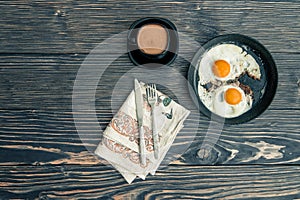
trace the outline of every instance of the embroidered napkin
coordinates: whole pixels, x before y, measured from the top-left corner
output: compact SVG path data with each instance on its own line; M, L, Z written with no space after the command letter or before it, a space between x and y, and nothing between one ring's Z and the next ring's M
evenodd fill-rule
M145 141L146 164L142 165L140 161L139 150L139 132L136 114L135 95L133 90L109 124L104 132L103 139L100 143L95 151L97 155L105 159L113 165L122 175L129 184L138 176L144 180L149 173L154 175L157 169L174 141L177 134L183 127L183 123L189 114L190 112L182 106L178 104L167 96L158 91L158 100L155 111L156 121L159 138L159 152L158 159L154 159L154 154L152 132L152 124L151 107L148 105L146 93L146 87L144 83L140 83L142 88L143 98L143 107L144 111L143 122Z

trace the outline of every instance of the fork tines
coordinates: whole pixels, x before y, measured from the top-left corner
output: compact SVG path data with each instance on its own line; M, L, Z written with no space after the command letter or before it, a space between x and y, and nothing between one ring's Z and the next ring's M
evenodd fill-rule
M154 156L157 160L158 157L159 147L158 135L156 125L155 115L154 111L157 101L157 97L158 95L156 89L156 84L148 84L146 88L147 100L150 106L151 106L152 116L152 130L153 134L154 152Z

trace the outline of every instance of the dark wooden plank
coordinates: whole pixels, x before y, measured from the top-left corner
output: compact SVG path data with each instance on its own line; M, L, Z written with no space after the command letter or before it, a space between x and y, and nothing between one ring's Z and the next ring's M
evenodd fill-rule
M9 153L15 155L11 157L2 156L1 161L5 164L11 163L42 164L73 163L95 163L100 162L89 154L80 141L73 122L72 107L72 90L77 71L86 55L49 55L45 56L27 55L8 55L1 58L0 84L1 92L0 96L1 116L1 142L3 155ZM291 54L275 53L274 57L278 65L279 77L279 85L277 94L269 110L259 118L249 123L242 125L225 127L221 139L211 155L204 159L200 159L197 153L200 147L209 122L207 118L201 116L200 127L196 141L191 148L183 157L183 163L215 164L234 163L299 163L299 156L297 152L299 125L299 86L297 82L300 76L297 65L300 61L298 54ZM105 127L113 115L110 109L113 86L123 74L133 68L126 55L124 55L113 63L108 69L100 81L96 95L96 107L100 123ZM114 100L116 104L120 105L130 90L125 84ZM179 58L174 65L182 74L186 74L188 63ZM195 139L191 136L198 130L193 129L186 131L186 142ZM84 122L90 130L94 126L87 117ZM270 156L266 155L265 148L272 145ZM200 123L195 117L191 119L190 124ZM187 90L184 98L188 98ZM30 153L30 158L25 157ZM133 72L128 76L134 76ZM96 138L98 133L94 133Z
M77 72L86 55L81 53L78 55L49 55L45 56L27 55L10 55L0 56L0 108L5 109L29 109L36 110L40 109L63 110L72 110L72 97L73 87ZM274 53L274 58L277 64L279 76L279 83L277 93L270 109L299 109L300 97L300 88L299 84L300 76L300 72L298 69L298 63L300 63L300 58L299 54ZM99 82L96 94L96 104L102 108L106 108L111 105L112 91L121 77L126 74L130 77L135 76L134 72L128 72L129 70L136 69L131 63L126 55L123 55L110 65L105 71ZM172 67L185 77L189 63L182 59L178 58ZM120 97L115 99L116 101L125 99L131 88L125 84L118 92ZM181 83L171 79L169 84L164 87L171 87L180 86ZM94 78L95 74L89 74L86 78L87 83ZM104 68L99 61L96 60L97 66ZM186 100L190 97L186 93ZM93 90L88 89L83 92Z
M7 53L34 53L86 53L93 49L96 45L114 34L127 30L131 23L140 17L153 16L167 17L177 25L179 31L188 34L194 39L202 43L219 34L234 33L239 33L251 36L261 41L272 52L299 52L300 30L300 5L299 1L194 1L185 2L168 0L162 1L141 2L137 0L131 1L121 1L117 3L114 1L104 1L96 2L91 0L87 1L60 1L56 0L48 1L42 0L40 1L2 1L0 6L1 14L0 25L1 29L0 34L1 47L0 52ZM155 9L151 6L155 4Z
M173 147L184 149L177 153L184 154L174 163L207 165L238 164L300 164L300 154L298 150L300 143L300 136L299 132L300 128L300 110L268 110L262 115L251 122L239 125L226 125L222 131L221 137L212 151L205 157L201 157L200 150L209 125L209 120L202 115L199 120L194 114L185 124L185 127L178 136ZM79 123L84 133L88 134L87 136L80 134L81 138L85 139L84 143L80 138L74 124L72 112L44 110L0 110L0 165L12 165L25 164L36 165L59 164L90 164L101 163L104 161L97 158L86 149L94 149L100 140L101 134L98 130L98 125L94 124L90 117L84 118ZM105 128L112 116L109 110L98 110L98 118L100 125Z
M225 125L218 141L211 153L203 157L201 155L201 149L199 144L202 144L204 136L208 129L199 129L200 134L196 140L182 157L182 163L188 163L209 164L260 164L264 163L273 164L280 164L299 163L300 155L297 151L297 146L294 142L298 143L300 119L298 109L297 111L285 110L268 110L261 116L247 123L239 125ZM290 119L285 120L286 117Z
M171 199L227 199L248 198L255 199L259 198L274 199L294 199L300 197L299 189L300 185L299 166L225 166L221 167L205 166L184 166L174 165L162 170L159 170L155 176L148 176L145 182L139 179L130 185L127 184L117 172L108 166L97 165L95 166L80 166L24 167L20 166L16 167L0 167L0 196L4 199L14 198L31 199L74 199Z
M210 199L263 198L291 199L300 198L299 189L299 166L300 156L298 151L300 118L299 102L300 92L298 65L299 61L300 3L296 1L283 2L279 1L192 1L184 2L167 0L163 1L141 2L136 0L128 2L102 1L42 1L1 1L0 36L1 47L0 52L0 199L56 199L67 198L84 199L109 198L122 199L188 199L195 198ZM210 153L204 154L199 151L210 121L202 115L199 120L193 117L186 122L187 129L181 132L175 145L184 146L194 139L191 146L173 165L158 171L157 176L149 176L146 181L138 180L131 185L127 185L120 175L103 161L88 152L79 137L74 125L71 99L73 86L77 71L85 57L95 46L112 35L126 30L133 21L143 16L158 16L170 18L177 26L179 31L188 35L202 44L216 35L230 33L239 33L251 36L259 40L273 53L279 72L279 85L277 94L269 110L258 118L244 125L225 126L219 141ZM133 67L125 54L113 63L99 82L96 98L96 107L99 121L104 127L112 117L110 107L113 87L121 76ZM173 66L184 75L187 69L188 62L178 58ZM81 122L88 132L95 126L88 116ZM119 105L128 93L128 87L125 85L115 103ZM189 128L190 124L199 124L199 130ZM188 49L188 42L183 40L182 47ZM98 134L95 130L90 136L97 138ZM89 147L94 145L95 140L90 142ZM226 166L204 166L213 164ZM272 164L270 165L252 165L254 164ZM148 5L154 5L155 9ZM195 52L190 50L191 55Z

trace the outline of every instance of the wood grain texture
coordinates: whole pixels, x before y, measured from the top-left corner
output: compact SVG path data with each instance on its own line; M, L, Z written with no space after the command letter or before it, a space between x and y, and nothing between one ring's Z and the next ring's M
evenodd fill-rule
M188 1L154 0L143 2L137 0L129 1L89 1L56 0L14 1L1 1L0 8L0 177L0 199L238 199L300 199L299 187L300 183L299 171L300 155L298 148L300 140L300 73L299 69L300 57L300 1L229 1L213 0ZM159 170L156 176L149 176L146 181L136 180L132 185L128 185L117 171L106 165L106 161L97 158L87 150L79 136L74 123L72 108L72 91L77 72L81 64L90 51L106 39L127 29L133 21L146 16L166 17L176 24L178 30L201 44L218 35L232 33L239 33L253 37L265 45L272 54L278 67L279 77L278 91L269 109L259 117L250 122L240 125L228 125L224 127L221 137L211 153L200 151L210 121L201 115L199 120L192 109L192 117L187 120L186 127L179 136L174 145L178 147L185 146L193 141L189 149L169 166ZM105 128L112 116L112 96L114 105L120 105L128 93L128 85L124 84L118 91L117 98L112 92L116 83L126 73L131 78L136 75L134 72L128 73L133 67L127 56L123 55L112 63L101 78L98 85L95 102L99 124ZM186 77L188 62L182 58L178 58L172 67ZM88 148L94 147L98 140L99 132L93 131L88 133L91 139L86 144ZM96 128L89 117L85 117L80 124L88 131ZM193 56L194 51L189 50L189 42L184 40L180 46ZM189 99L187 90L185 91L184 102ZM108 53L103 57L107 58L115 56ZM169 83L163 88L168 92ZM200 126L191 129L195 124Z
M191 118L185 123L186 127L178 136L174 144L174 148L184 148L180 153L184 153L176 163L205 165L220 164L300 164L300 155L298 149L300 141L299 129L300 121L300 110L268 110L258 118L248 123L239 125L229 125L225 126L218 142L209 156L204 159L199 156L199 152L209 125L209 121L206 117L201 116L199 121L197 118ZM31 110L17 110L13 111L1 110L0 126L0 165L15 164L45 165L48 164L93 164L103 162L87 151L87 149L94 149L100 140L101 132L96 131L90 132L91 128L97 131L97 127L86 117L82 122L82 130L86 130L89 134L80 136L84 141L85 147L82 143L74 125L72 112ZM104 129L113 115L106 110L99 110L99 122ZM199 128L191 125L199 123ZM187 151L187 145L191 145Z
M82 163L91 164L100 162L94 156L89 154L79 137L73 121L72 102L72 91L77 72L86 54L78 55L50 55L46 56L26 55L10 55L2 56L0 69L1 81L0 87L3 92L0 99L1 113L0 118L2 126L0 130L1 134L2 155L1 160L3 164L13 163L32 164L78 164ZM199 156L199 151L210 121L202 115L198 129L188 127L199 123L197 116L188 121L186 127L178 143L183 146L194 140L190 148L180 161L184 163L214 164L277 163L299 163L300 158L297 150L300 124L299 112L300 94L297 82L300 76L297 65L300 61L299 54L275 53L274 57L277 64L279 73L279 84L277 93L271 107L260 117L246 124L225 127L219 141L209 156L203 160ZM116 90L115 85L119 78L133 68L126 55L124 55L115 61L105 72L98 85L95 101L100 124L104 129L113 115L111 108L113 95L112 90ZM121 105L132 87L125 84L118 90L117 95L114 99L114 104ZM173 66L184 76L188 68L188 63L182 59L177 59ZM89 116L81 122L86 131L97 128L91 121ZM97 139L87 144L87 148L97 145ZM99 138L99 133L95 131L88 137ZM6 158L6 153L13 153L13 157ZM127 77L133 77L135 73L128 73ZM187 91L184 99L190 99ZM90 78L86 76L87 83ZM196 131L197 137L193 138ZM166 86L172 86L173 82Z
M31 109L36 110L40 109L55 110L72 110L72 95L74 83L78 71L87 54L65 55L49 55L45 56L33 55L22 55L4 55L0 56L0 108L5 109ZM279 82L276 96L272 104L271 109L299 109L300 101L300 87L297 82L300 80L300 73L298 66L300 62L300 54L274 53L273 56L277 65L279 76ZM138 69L129 60L126 54L117 59L109 66L102 66L100 61L92 60L98 66L106 69L98 84L96 99L97 105L104 108L111 104L112 91L118 89L114 87L118 81L125 75L131 77L137 75L129 70ZM176 70L185 77L188 69L189 63L182 58L178 58L172 66ZM118 90L120 98L116 98L115 101L124 100L130 91L130 87L125 84ZM174 82L170 81L169 85L165 85L165 87L180 86L181 82ZM95 76L94 74L89 74L85 77L87 82ZM85 92L93 89L92 86L84 91ZM188 93L186 93L186 99L190 98ZM191 51L191 56L195 53ZM145 73L145 78L149 75ZM106 55L98 55L106 57ZM109 56L114 57L114 55Z
M0 27L2 27L0 34L1 48L0 52L7 53L84 53L88 52L99 43L114 34L127 30L131 23L139 18L149 16L156 16L167 17L177 25L179 31L190 35L202 44L212 37L220 34L233 33L239 33L251 36L261 41L272 52L299 52L300 11L300 5L298 1L206 1L173 1L169 0L161 1L153 0L146 3L142 3L138 0L130 1L103 1L97 2L91 1L61 1L57 0L53 1L43 1L2 1L0 6L1 14Z
M273 199L292 199L299 198L300 177L299 176L299 166L218 166L213 167L199 166L182 166L174 165L162 170L159 170L155 176L150 176L144 181L139 179L129 186L115 170L108 166L101 165L89 166L68 166L22 167L1 167L0 170L0 196L4 199L8 198L37 199L141 199L242 199L256 199L260 198Z

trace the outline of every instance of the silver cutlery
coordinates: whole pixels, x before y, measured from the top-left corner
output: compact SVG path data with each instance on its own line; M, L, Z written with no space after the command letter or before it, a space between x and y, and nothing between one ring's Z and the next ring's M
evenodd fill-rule
M156 85L154 84L148 84L146 88L147 101L151 107L152 119L152 130L153 134L154 152L154 156L156 160L158 158L159 150L159 140L157 130L155 117L155 113L154 110L155 110L158 98L157 92L156 89Z
M136 111L138 124L139 132L139 138L140 156L141 163L142 165L146 165L145 144L144 134L143 123L143 118L144 112L143 107L144 103L141 89L142 89L140 84L136 78L135 80L135 97Z

